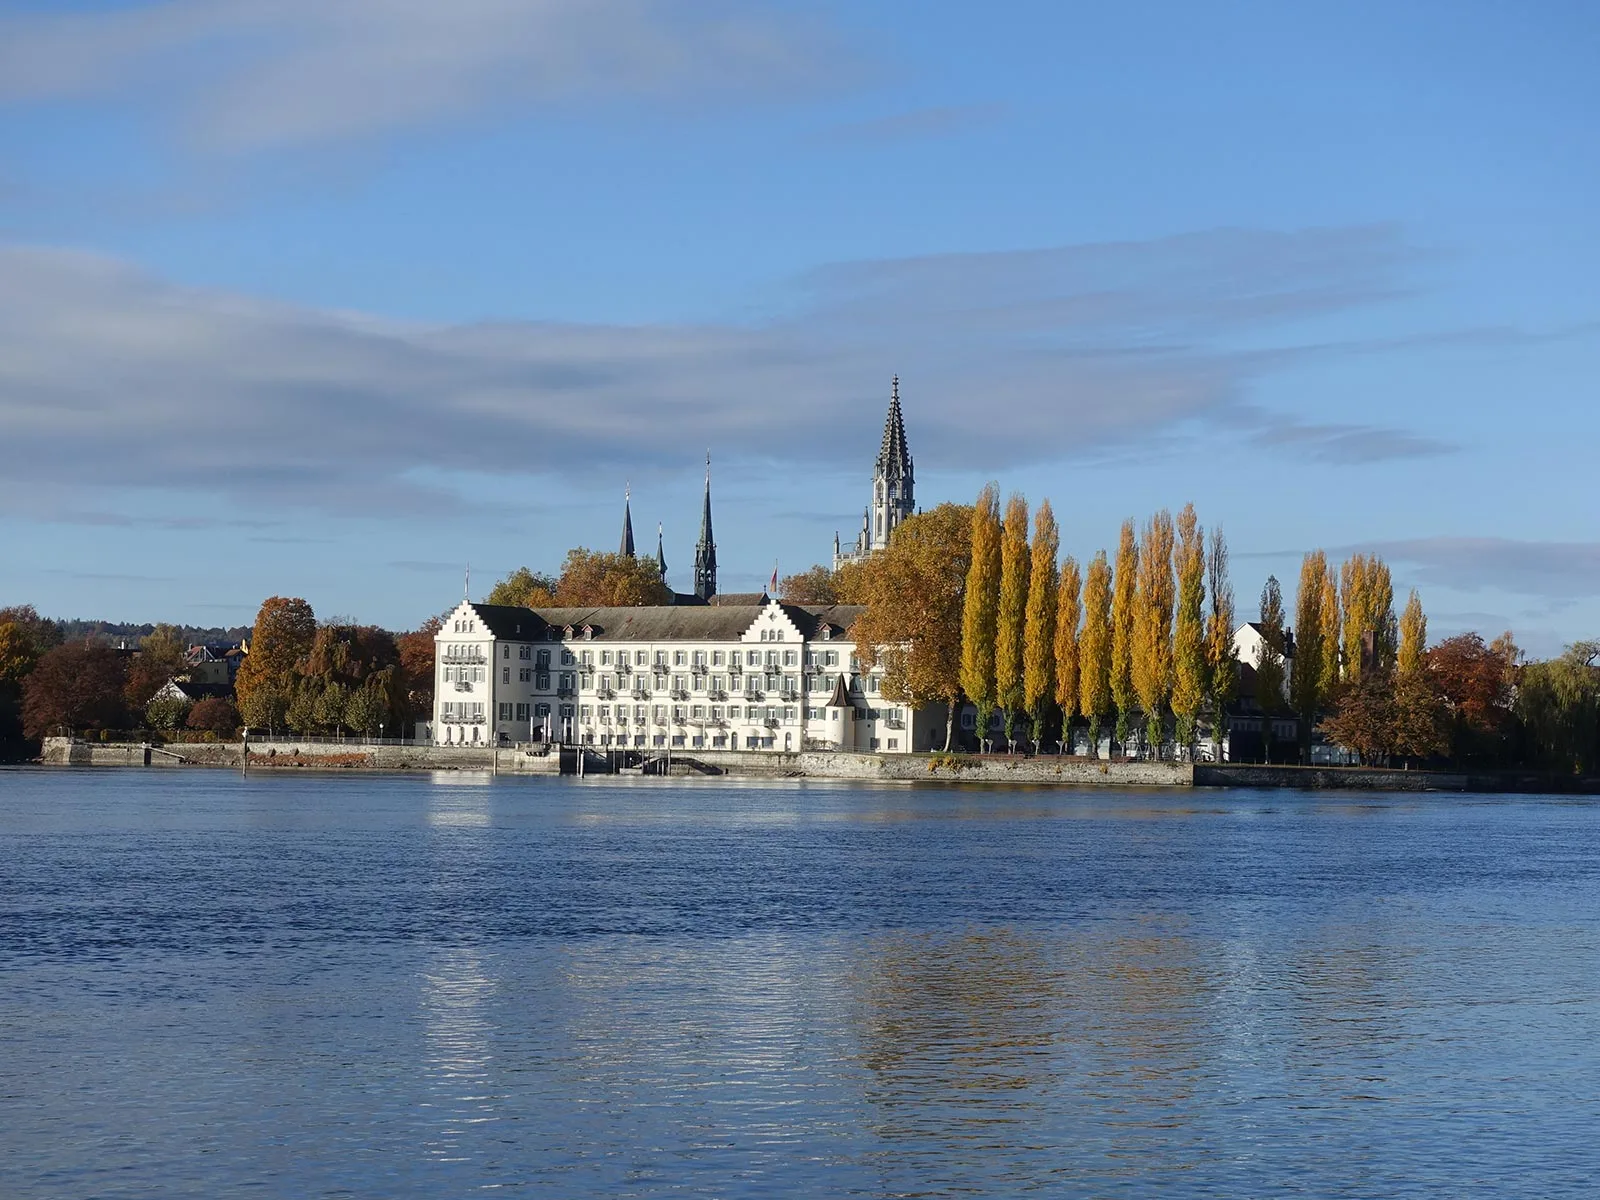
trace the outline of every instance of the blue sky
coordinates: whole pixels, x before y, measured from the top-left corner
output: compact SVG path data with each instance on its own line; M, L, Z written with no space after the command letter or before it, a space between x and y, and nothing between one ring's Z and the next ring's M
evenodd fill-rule
M303 594L320 611L407 628L451 601L470 562L476 591L518 564L553 569L570 545L614 546L626 480L641 536L663 521L673 583L687 587L704 451L712 450L723 587L736 591L818 560L859 521L892 374L899 373L922 504L969 499L986 478L1052 502L1079 557L1114 543L1119 520L1190 501L1228 533L1243 608L1273 571L1291 588L1302 550L1384 552L1401 588L1419 587L1435 634L1509 628L1539 654L1600 632L1600 543L1594 475L1600 347L1599 11L1587 3L1021 3L677 4L622 0L187 0L84 3L0 3L0 603L32 602L53 615L244 624L266 594Z

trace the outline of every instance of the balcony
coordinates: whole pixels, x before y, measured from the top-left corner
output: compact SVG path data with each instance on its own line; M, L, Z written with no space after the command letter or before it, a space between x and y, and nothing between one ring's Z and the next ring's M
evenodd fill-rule
M637 700L648 700L652 694L647 687L637 687L632 690L631 696Z
M777 728L780 723L778 718L764 718L760 723L769 728Z
M904 720L897 718L890 718L885 721L886 728L899 730L905 728L905 724Z
M670 698L674 700L687 701L690 697L690 692L686 689L672 689L670 693Z
M708 666L703 663L696 663L691 668L691 673L698 675L705 675L708 671Z
M610 687L602 687L598 689L597 694L600 699L611 699L615 698L616 694L615 690Z
M575 697L576 693L575 689L571 687L561 687L557 689L558 697L569 699Z
M728 693L720 688L706 692L707 696L711 701L725 701L728 697Z
M484 653L480 651L460 652L446 652L440 655L440 661L451 663L484 664L488 661Z
M471 692L474 686L471 682L461 681L454 682L454 689L459 692Z

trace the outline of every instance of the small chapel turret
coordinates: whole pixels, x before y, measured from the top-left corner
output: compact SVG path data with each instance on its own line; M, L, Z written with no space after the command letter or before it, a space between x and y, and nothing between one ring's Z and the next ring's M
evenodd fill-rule
M702 520L699 540L696 549L694 572L694 594L704 601L709 601L717 592L717 570L716 549L712 529L711 493L710 486L710 455L708 451L706 462L706 470Z

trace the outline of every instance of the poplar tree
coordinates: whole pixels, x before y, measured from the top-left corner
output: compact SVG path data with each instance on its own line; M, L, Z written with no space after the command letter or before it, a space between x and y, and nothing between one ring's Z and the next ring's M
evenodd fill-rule
M1185 506L1178 518L1179 544L1177 554L1178 602L1174 640L1174 679L1171 705L1175 716L1177 740L1192 758L1198 716L1205 699L1208 681L1208 667L1205 641L1204 610L1206 563L1203 530L1199 527L1192 503Z
M1341 620L1338 587L1332 569L1328 568L1325 572L1321 590L1320 617L1323 646L1320 683L1321 693L1325 698L1331 697L1340 683L1341 637Z
M1001 562L1001 533L997 486L990 482L979 493L972 515L971 556L962 611L961 689L977 709L977 735L980 752L983 748L996 699L995 648Z
M1417 591L1412 589L1399 622L1399 642L1397 656L1397 669L1401 674L1410 675L1416 673L1423 665L1426 642L1426 620Z
M1212 531L1206 566L1211 608L1206 631L1206 655L1210 700L1214 710L1213 735L1217 754L1220 760L1227 730L1227 707L1236 694L1237 670L1233 647L1235 627L1234 595L1229 576L1229 552L1221 526Z
M1024 652L1030 569L1028 534L1028 505L1021 493L1012 493L1008 499L1002 531L1000 596L997 614L995 662L997 699L1005 713L1005 733L1009 749L1015 749L1016 720L1025 709L1025 673Z
M1174 533L1171 515L1164 509L1147 522L1140 552L1138 587L1135 593L1135 628L1131 659L1131 673L1136 695L1147 720L1146 739L1151 756L1159 760L1164 740L1164 713L1173 687L1173 620L1175 600L1172 562Z
M1111 642L1110 685L1112 698L1117 710L1115 738L1126 754L1126 743L1135 704L1135 692L1132 675L1132 662L1139 553L1134 524L1131 519L1123 523L1115 564L1111 608Z
M1263 745L1269 762L1271 758L1271 719L1283 706L1285 637L1284 630L1284 613L1280 585L1274 576L1269 575L1261 593L1259 604L1259 628L1263 643L1256 671L1256 701L1263 715Z
M1393 614L1393 588L1388 566L1379 557L1357 554L1348 559L1341 568L1341 597L1343 608L1344 675L1347 680L1357 681L1369 667L1383 672L1393 665L1396 647L1395 624ZM1369 637L1371 642L1370 655L1365 650Z
M1113 637L1111 625L1112 577L1105 550L1097 552L1088 569L1083 588L1083 626L1079 641L1079 692L1082 711L1088 721L1090 756L1098 758L1099 740L1102 722L1112 708L1111 670Z
M1328 579L1326 556L1320 548L1303 556L1297 595L1295 624L1296 652L1290 668L1290 694L1292 706L1300 718L1299 737L1302 761L1309 761L1312 729L1317 715L1328 698L1323 686L1326 654L1326 633L1322 624L1324 586Z
M1032 733L1036 751L1041 750L1045 725L1056 684L1056 627L1059 581L1056 559L1059 548L1059 534L1050 504L1047 499L1042 501L1035 515L1027 602L1024 656L1024 701L1032 720Z
M1071 753L1073 748L1071 726L1073 718L1080 710L1080 640L1079 636L1081 579L1077 561L1069 554L1061 567L1055 625L1055 700L1061 713L1063 753Z

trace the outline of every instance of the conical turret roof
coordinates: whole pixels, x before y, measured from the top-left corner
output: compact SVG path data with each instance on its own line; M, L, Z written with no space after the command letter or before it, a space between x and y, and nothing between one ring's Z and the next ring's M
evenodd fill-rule
M898 376L893 379L891 401L886 419L877 466L880 473L887 477L903 476L909 474L912 462L906 438L898 390Z

